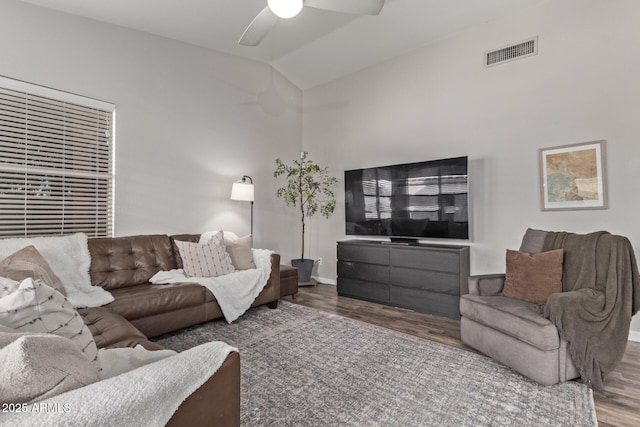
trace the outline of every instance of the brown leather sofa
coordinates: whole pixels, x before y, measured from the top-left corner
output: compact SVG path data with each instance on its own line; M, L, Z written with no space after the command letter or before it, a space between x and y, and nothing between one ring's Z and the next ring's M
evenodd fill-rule
M198 234L172 235L145 235L110 238L90 238L88 243L91 260L90 274L93 285L101 286L114 296L115 300L104 307L121 315L148 337L153 337L224 316L214 297L204 286L193 283L182 283L167 285L152 285L148 280L159 271L182 268L182 262L174 240L196 242L200 239ZM272 308L276 308L280 295L280 255L272 254L271 259L272 265L271 276L266 286L254 301L252 307L269 303Z
M98 348L134 347L137 343L149 350L158 350L163 348L148 338L221 317L222 313L214 297L206 288L194 283L183 283L168 285L152 285L148 280L159 271L181 268L182 263L174 240L197 242L200 235L191 234L174 236L162 235L145 235L111 238L90 238L88 243L91 256L90 274L93 285L101 286L111 292L116 300L102 307L79 309L80 313L94 336ZM169 422L168 426L240 426L240 358L238 353L231 353L216 373L182 403ZM271 254L272 269L269 281L251 307L266 304L276 309L280 293L279 254Z
M187 425L197 427L204 427L213 425L228 427L240 425L240 355L235 351L227 357L216 373L212 376L180 405L166 426L178 427ZM98 348L110 348L133 347L139 344L151 351L164 349L160 345L148 340L146 336L120 315L104 307L78 309L93 336Z

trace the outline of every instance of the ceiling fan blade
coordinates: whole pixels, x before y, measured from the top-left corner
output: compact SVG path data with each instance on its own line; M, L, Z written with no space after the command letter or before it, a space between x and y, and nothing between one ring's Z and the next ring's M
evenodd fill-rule
M266 6L254 19L248 26L239 40L238 43L245 46L257 46L266 36L278 20L278 17Z
M378 15L383 7L385 0L305 0L304 5L315 8L345 13L358 14Z

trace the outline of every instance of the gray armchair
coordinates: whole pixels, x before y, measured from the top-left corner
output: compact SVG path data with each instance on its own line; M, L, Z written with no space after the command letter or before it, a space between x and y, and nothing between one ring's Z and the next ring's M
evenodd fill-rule
M561 291L552 290L543 306L500 295L506 278L500 275L470 277L468 294L461 296L460 304L462 341L541 384L550 385L580 376L584 383L598 390L602 389L605 376L619 364L625 352L632 316L640 310L640 275L632 245L626 237L614 235L604 231L582 234L543 231L529 229L525 234L519 251L532 253L549 252L537 259L545 259L562 248ZM529 292L538 291L535 282L527 283L526 278L542 273L538 279L542 289L546 286L544 276L553 272L554 265L542 263L536 273L526 273L523 291ZM515 282L522 266L512 265Z
M469 278L469 294L462 295L460 301L461 323L461 337L463 342L541 384L550 385L572 379L580 376L569 354L566 341L561 339L557 328L552 322L541 315L536 304L506 297L500 296L505 280L505 275L483 275ZM546 232L529 229L525 235L520 250L532 253L542 252Z
M504 275L472 276L469 281L469 294L462 296L460 301L461 321L461 337L463 342L472 347L543 385L550 385L581 376L568 353L567 342L560 339L559 332L553 323L536 312L535 304L510 298L499 296L504 283Z

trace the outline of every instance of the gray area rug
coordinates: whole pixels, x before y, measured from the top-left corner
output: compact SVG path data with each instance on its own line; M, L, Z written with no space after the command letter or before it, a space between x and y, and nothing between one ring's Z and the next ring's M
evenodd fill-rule
M162 336L155 340L165 347L181 351L208 341L221 340L239 348L241 359L241 421L244 426L592 426L597 425L591 390L579 383L569 382L549 387L541 386L487 357L408 335L282 301L276 310L260 307L251 310L232 324L217 320Z

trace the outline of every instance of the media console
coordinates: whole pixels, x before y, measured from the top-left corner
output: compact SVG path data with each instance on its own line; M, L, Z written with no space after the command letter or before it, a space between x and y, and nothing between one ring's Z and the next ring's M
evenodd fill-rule
M337 242L337 289L339 295L395 306L411 309L416 311L455 318L460 318L459 303L460 294L468 293L469 261L469 247L458 245L433 245L429 244L399 245L367 240L349 240Z

